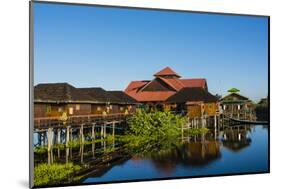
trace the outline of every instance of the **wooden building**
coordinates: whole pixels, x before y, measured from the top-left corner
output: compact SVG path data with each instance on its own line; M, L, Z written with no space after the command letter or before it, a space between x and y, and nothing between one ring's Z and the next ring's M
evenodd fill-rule
M204 116L207 117L211 117L215 116L218 110L218 101L217 97L212 95L212 94L205 90L201 88L183 88L178 92L170 97L165 101L165 106L169 109L179 112L181 111L186 114L189 118L193 119L196 118L200 118Z
M196 87L208 91L207 83L206 79L181 79L181 76L179 75L170 68L168 66L162 70L156 73L153 80L147 80L133 81L129 84L125 90L126 95L127 94L139 102L139 103L146 104L158 107L164 107L162 106L168 98L177 93L181 90L185 88L192 88Z
M46 84L39 84L34 87L34 118L43 117L56 117L60 116L65 112L68 116L75 115L90 115L95 114L100 115L104 115L120 113L126 113L124 112L132 113L134 110L137 103L136 101L121 91L115 91L115 93L107 91L101 88L76 88L72 86L67 83L50 83ZM123 95L121 99L121 95Z
M244 120L254 120L256 119L254 109L255 107L253 102L248 98L244 96L243 96L237 92L231 92L231 93L220 99L220 105L224 116L237 119Z

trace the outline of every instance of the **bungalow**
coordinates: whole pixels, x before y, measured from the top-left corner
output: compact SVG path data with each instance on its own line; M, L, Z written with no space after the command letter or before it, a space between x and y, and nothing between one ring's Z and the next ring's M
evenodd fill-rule
M238 93L239 91L240 90L234 92L230 92L230 94L229 94L220 99L220 105L224 115L225 115L232 118L247 120L255 120L254 105L252 101L248 98Z
M129 84L125 90L125 93L133 98L140 103L146 104L158 107L162 107L163 104L168 98L177 93L184 88L192 88L197 87L202 89L208 91L207 83L206 79L181 79L181 76L171 69L171 68L167 67L162 70L154 74L154 80L145 80L133 81Z
M165 101L165 106L169 109L173 109L171 110L186 112L188 117L192 119L196 118L200 118L203 116L211 117L216 115L216 113L218 110L218 101L217 97L212 95L212 94L202 88L201 88L195 87L197 88L184 88L182 89L178 92L171 96Z
M67 83L49 83L45 84L39 84L34 87L34 118L43 117L56 117L61 116L64 111L69 115L82 115L99 114L124 113L126 112L131 113L134 109L136 102L135 100L128 96L126 100L123 96L122 100L119 93L119 96L115 95L111 92L106 91L101 88L76 88L71 85ZM119 91L122 95L127 96L123 91ZM132 108L128 110L127 106Z

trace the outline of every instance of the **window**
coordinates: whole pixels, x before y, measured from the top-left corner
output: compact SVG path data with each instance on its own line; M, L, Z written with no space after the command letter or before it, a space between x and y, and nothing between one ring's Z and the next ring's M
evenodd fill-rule
M70 107L69 110L69 114L72 115L73 113L73 107Z
M75 110L80 110L80 105L78 103L75 107Z
M51 105L46 105L46 113L50 113L51 111Z

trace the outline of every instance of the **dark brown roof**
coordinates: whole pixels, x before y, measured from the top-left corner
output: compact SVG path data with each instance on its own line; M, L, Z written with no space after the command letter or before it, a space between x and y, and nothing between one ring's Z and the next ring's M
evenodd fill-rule
M34 87L34 101L41 102L49 102L60 103L76 101L90 101L92 100L90 96L86 94L82 93L72 86L67 83L48 83L46 84L39 84Z
M127 104L131 102L135 104L135 100L134 100L130 97L124 93L123 95L119 94L114 95L113 92L109 92L100 87L90 88L76 88L71 85L67 83L49 83L45 84L39 84L34 87L34 101L36 102L63 103L114 103Z
M184 88L175 94L169 97L166 101L166 102L173 103L179 103L194 102L198 101L209 102L217 102L218 100L216 96L215 96L203 89L198 87L194 88Z
M109 91L107 92L118 98L121 102L129 104L135 104L138 102L133 98L131 97L124 92L122 91Z
M226 100L236 99L243 100L248 100L250 99L240 94L236 93L231 93L227 95L222 98L221 97L221 101Z
M121 100L119 99L102 88L98 87L94 87L96 88L78 88L78 90L90 96L92 99L94 101L106 103L121 103Z

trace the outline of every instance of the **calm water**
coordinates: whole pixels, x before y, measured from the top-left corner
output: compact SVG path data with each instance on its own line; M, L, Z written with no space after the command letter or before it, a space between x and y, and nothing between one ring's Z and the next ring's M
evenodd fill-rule
M190 138L184 138L184 142L180 146L176 146L170 149L165 153L158 154L156 153L149 157L134 156L120 163L116 163L98 174L94 174L83 179L82 180L83 183L89 183L126 180L147 179L151 179L175 177L202 176L221 174L259 172L263 172L268 171L268 128L265 126L257 125L255 126L245 126L226 128L216 132L212 130L208 133L204 135Z

